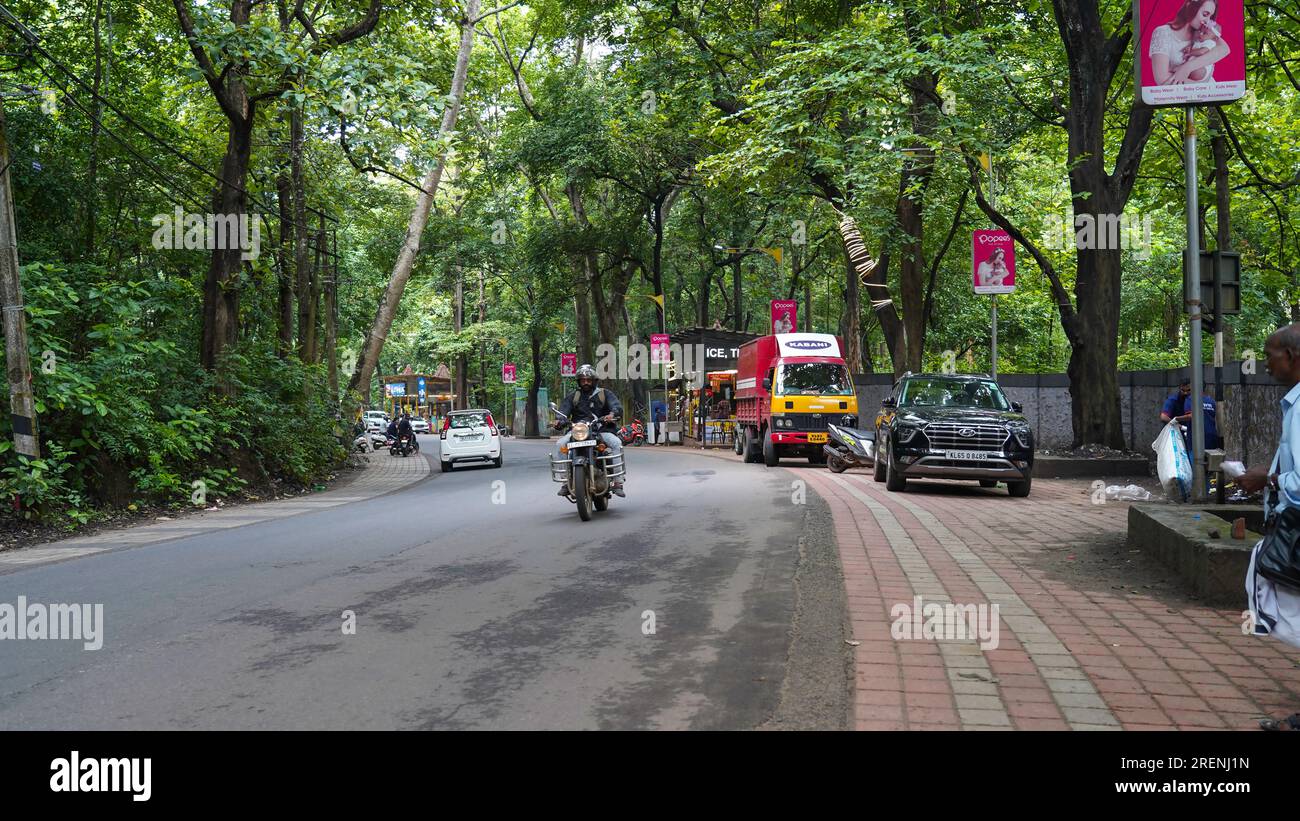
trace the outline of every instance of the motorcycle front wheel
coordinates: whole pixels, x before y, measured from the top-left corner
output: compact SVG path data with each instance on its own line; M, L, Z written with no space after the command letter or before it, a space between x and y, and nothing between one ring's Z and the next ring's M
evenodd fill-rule
M586 465L574 465L572 471L572 482L571 489L575 498L580 519L585 522L590 520L592 516L592 506L587 483Z

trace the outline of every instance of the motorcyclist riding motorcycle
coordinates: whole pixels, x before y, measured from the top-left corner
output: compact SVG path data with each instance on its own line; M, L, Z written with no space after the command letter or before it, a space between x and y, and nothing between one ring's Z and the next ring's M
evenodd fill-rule
M621 453L623 444L613 432L613 423L622 413L622 407L616 395L603 388L598 388L595 369L589 364L584 364L577 370L578 389L563 399L559 406L559 412L565 416L555 422L554 429L561 430L572 420L583 420L594 416L602 422L607 429L600 432L600 436L613 455ZM570 433L565 433L556 444L553 455L557 460L561 458L560 447L570 441ZM611 492L625 498L622 479L616 479L611 484ZM566 497L570 492L567 482L561 486L557 496Z
M404 412L400 418L397 427L397 434L399 439L403 436L409 437L414 451L418 452L419 449L418 440L412 427L409 413Z

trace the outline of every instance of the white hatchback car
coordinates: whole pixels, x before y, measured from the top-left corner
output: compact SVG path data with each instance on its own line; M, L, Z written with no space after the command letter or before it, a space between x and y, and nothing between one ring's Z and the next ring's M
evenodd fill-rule
M440 434L440 462L443 473L450 471L454 462L477 461L487 461L500 468L502 464L502 448L500 432L489 410L481 409L469 410L453 411L446 416Z
M381 432L387 429L390 420L388 414L380 410L370 410L365 412L364 416L366 427L368 431L377 431Z

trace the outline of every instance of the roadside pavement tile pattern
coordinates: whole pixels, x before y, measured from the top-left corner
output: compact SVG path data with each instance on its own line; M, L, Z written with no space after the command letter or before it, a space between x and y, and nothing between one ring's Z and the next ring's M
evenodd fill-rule
M0 553L0 572L88 555L116 548L153 543L276 519L365 500L399 489L422 479L431 473L430 461L423 457L395 457L382 450L366 455L360 474L339 488L285 499L237 505L203 513L44 544Z
M857 729L1192 729L1258 729L1258 718L1300 712L1300 653L1275 640L1242 634L1242 607L1230 609L1174 605L1122 586L1125 580L1070 584L1038 562L1051 550L1066 558L1098 537L1121 537L1126 532L1127 504L1094 504L1078 482L1038 479L1029 498L1013 499L996 490L986 495L914 492L890 493L867 474L798 471L830 505L843 568L855 646L855 716ZM891 630L895 604L913 606L916 595L925 603L998 604L1000 618L997 648L981 649L978 637L950 640L894 639Z

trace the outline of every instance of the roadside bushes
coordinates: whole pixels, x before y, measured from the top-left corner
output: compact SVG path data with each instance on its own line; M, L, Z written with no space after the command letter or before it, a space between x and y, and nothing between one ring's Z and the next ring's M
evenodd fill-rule
M124 505L133 501L186 504L200 479L210 501L275 478L305 484L321 478L346 455L334 430L334 416L321 367L277 358L273 350L248 342L233 346L216 376L197 367L198 295L189 282L158 277L112 282L103 268L35 262L24 267L23 277L43 459L32 461L13 452L7 413L0 422L0 514L76 526L91 519L94 505Z

